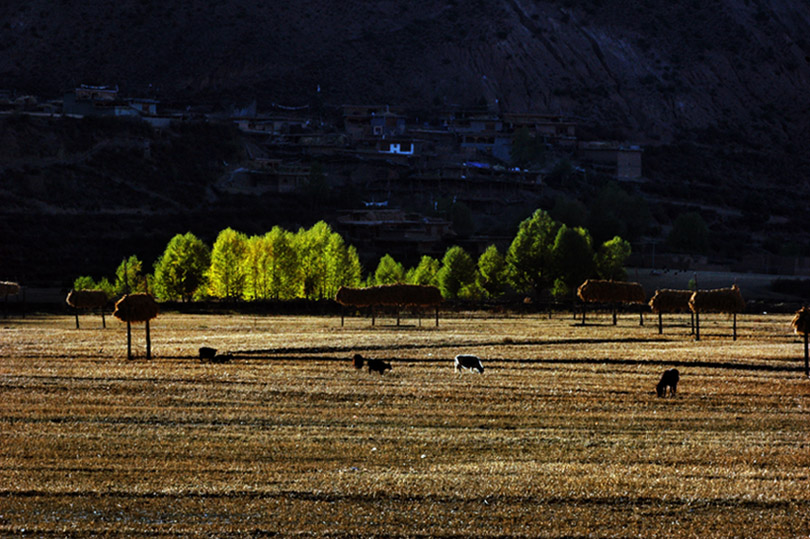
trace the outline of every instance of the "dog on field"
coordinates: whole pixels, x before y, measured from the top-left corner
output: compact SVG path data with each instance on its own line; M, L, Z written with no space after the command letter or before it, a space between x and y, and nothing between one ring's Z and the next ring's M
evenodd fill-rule
M199 358L201 362L212 361L216 355L217 349L205 346L199 348Z
M361 370L364 365L364 359L362 355L358 353L354 355L352 360L354 368L359 370L360 368Z
M484 368L479 358L475 355L462 354L455 356L455 369L457 373L463 368L472 371L474 370L480 373L484 373Z
M677 389L677 385L679 381L679 372L677 369L673 368L664 371L660 380L656 387L657 397L666 397L668 387L669 389L669 396L675 396Z
M382 376L386 370L392 370L391 364L382 360L376 359L368 359L367 361L368 369L369 373L376 371Z

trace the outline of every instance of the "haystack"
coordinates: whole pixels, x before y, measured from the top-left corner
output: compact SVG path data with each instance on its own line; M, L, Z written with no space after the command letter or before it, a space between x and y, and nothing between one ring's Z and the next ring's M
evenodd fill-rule
M0 296L6 297L10 295L16 295L20 292L20 287L18 283L14 282L4 281L0 281Z
M115 317L127 323L127 343L128 359L132 359L131 344L131 323L145 323L146 335L147 359L151 359L151 342L149 321L157 316L159 310L158 305L152 296L148 294L132 294L123 296L115 305L115 310L113 314Z
M130 323L141 323L146 322L157 317L159 311L158 304L150 294L131 294L123 296L115 305L114 316L122 321Z
M79 329L79 320L78 309L84 310L101 309L103 327L106 328L106 323L103 310L107 303L108 299L106 293L102 290L71 290L66 299L66 303L77 310L75 314L76 322L76 328Z
M589 303L616 303L639 304L645 303L646 297L642 285L638 283L603 280L598 280L588 279L577 289L577 296L583 301Z
M810 334L810 310L806 306L798 310L791 322L791 325L796 333L803 335L804 343L805 376L810 377L810 353L808 341Z
M692 311L698 313L739 313L744 311L745 307L745 303L740 292L739 287L735 284L731 288L727 288L710 290L699 290L694 292L689 301L689 306Z
M688 290L658 289L650 300L649 303L652 312L658 314L658 330L659 334L663 334L663 326L662 313L691 313L689 301L694 291ZM692 324L694 324L694 315L692 315Z
M691 311L689 301L694 292L690 290L658 289L649 302L652 312L657 313L687 313Z
M700 313L725 313L732 314L733 318L733 340L736 340L736 319L737 313L743 312L745 308L745 303L738 287L735 283L731 288L727 288L710 290L699 290L694 292L689 301L690 308L695 314L695 340L700 340Z
M600 303L613 305L613 325L617 324L617 304L645 304L646 298L643 288L639 283L588 279L577 290L577 296L583 301L582 318L582 325L585 324L586 303ZM643 312L640 312L640 325L643 325Z
M380 306L397 307L397 325L399 325L399 310L403 307L436 307L436 325L438 325L438 307L443 300L440 290L436 287L432 286L401 284L393 284L362 288L341 287L336 294L335 301L344 306L359 307L370 307L372 315L372 326L374 322L374 308ZM341 326L345 319L341 316Z
M791 326L794 330L796 334L802 334L806 335L810 334L810 308L805 306L797 311L791 322Z

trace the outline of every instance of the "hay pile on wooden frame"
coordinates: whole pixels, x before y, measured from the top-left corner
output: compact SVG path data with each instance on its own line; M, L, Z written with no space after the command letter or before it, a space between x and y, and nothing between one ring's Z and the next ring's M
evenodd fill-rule
M106 293L102 290L73 290L67 295L66 302L67 304L74 308L86 310L91 309L103 308L106 304L108 300Z
M112 314L120 320L125 322L138 323L146 322L157 317L159 311L158 304L150 294L131 294L123 296L115 305L115 310Z
M796 334L801 334L806 335L810 334L810 308L805 306L797 311L791 322L791 326L794 330Z
M687 313L691 311L689 302L694 292L690 290L660 289L655 292L649 303L653 313Z
M646 297L643 288L640 283L588 279L577 289L577 295L583 302L590 303L617 303L642 304L646 302Z
M740 292L739 287L735 284L730 288L726 288L710 290L699 290L694 292L689 301L689 306L692 311L696 313L728 313L733 314L743 312L745 308L745 303Z
M341 287L336 294L335 300L342 305L358 307L389 306L401 307L408 306L415 306L422 307L435 306L441 303L443 299L440 291L437 287L431 286L399 284L385 285L364 288L357 288Z
M18 283L14 282L4 281L0 281L0 296L4 296L15 295L19 293L20 287Z

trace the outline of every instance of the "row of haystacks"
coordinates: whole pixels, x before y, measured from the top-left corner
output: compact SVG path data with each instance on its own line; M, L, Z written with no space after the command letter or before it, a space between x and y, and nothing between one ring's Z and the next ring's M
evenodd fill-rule
M689 302L694 292L690 290L664 289L658 289L655 294L650 300L649 304L653 313L686 313L691 312Z
M598 280L588 279L577 289L577 295L583 302L590 303L617 303L642 304L646 302L646 296L643 288L639 283L604 280Z
M113 316L124 322L138 323L147 322L157 317L159 310L158 304L152 296L148 294L130 294L126 295L116 302Z
M6 281L0 281L0 296L6 297L12 295L16 295L20 292L20 287L18 283L14 282Z
M361 307L386 306L405 307L411 306L422 307L436 306L442 303L443 299L440 290L434 286L403 284L391 284L362 288L341 287L338 291L335 298L336 302L344 306Z
M105 307L108 301L107 293L102 290L72 290L68 295L66 299L67 304L74 308L84 310L97 309Z
M731 288L727 288L708 290L699 290L694 292L689 300L689 306L692 311L696 313L740 313L744 311L745 307L745 303L740 292L739 288L735 283Z

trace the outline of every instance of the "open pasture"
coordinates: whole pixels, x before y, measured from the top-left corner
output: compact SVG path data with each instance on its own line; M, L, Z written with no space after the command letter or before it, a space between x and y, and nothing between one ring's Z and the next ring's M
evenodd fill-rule
M802 376L802 346L789 329L790 315L739 316L737 341L730 340L730 321L721 315L703 318L700 343L689 337L688 317L669 316L663 336L651 318L640 328L637 315L622 316L615 328L607 316L592 315L584 328L568 315L488 318L481 314L461 315L433 324L394 326L391 320L348 319L342 328L339 318L166 314L151 322L153 360L126 360L126 327L116 320L101 330L89 316L78 331L71 316L0 320L0 535L69 536L260 536L264 535L365 536L484 536L795 537L810 534L810 382ZM676 398L657 398L653 390L663 370L673 366L682 374ZM383 376L351 367L354 352L392 362L394 368ZM230 364L202 364L195 355L202 344L235 353ZM485 373L454 373L453 356L461 352L480 356ZM133 351L143 357L143 326L133 326Z

